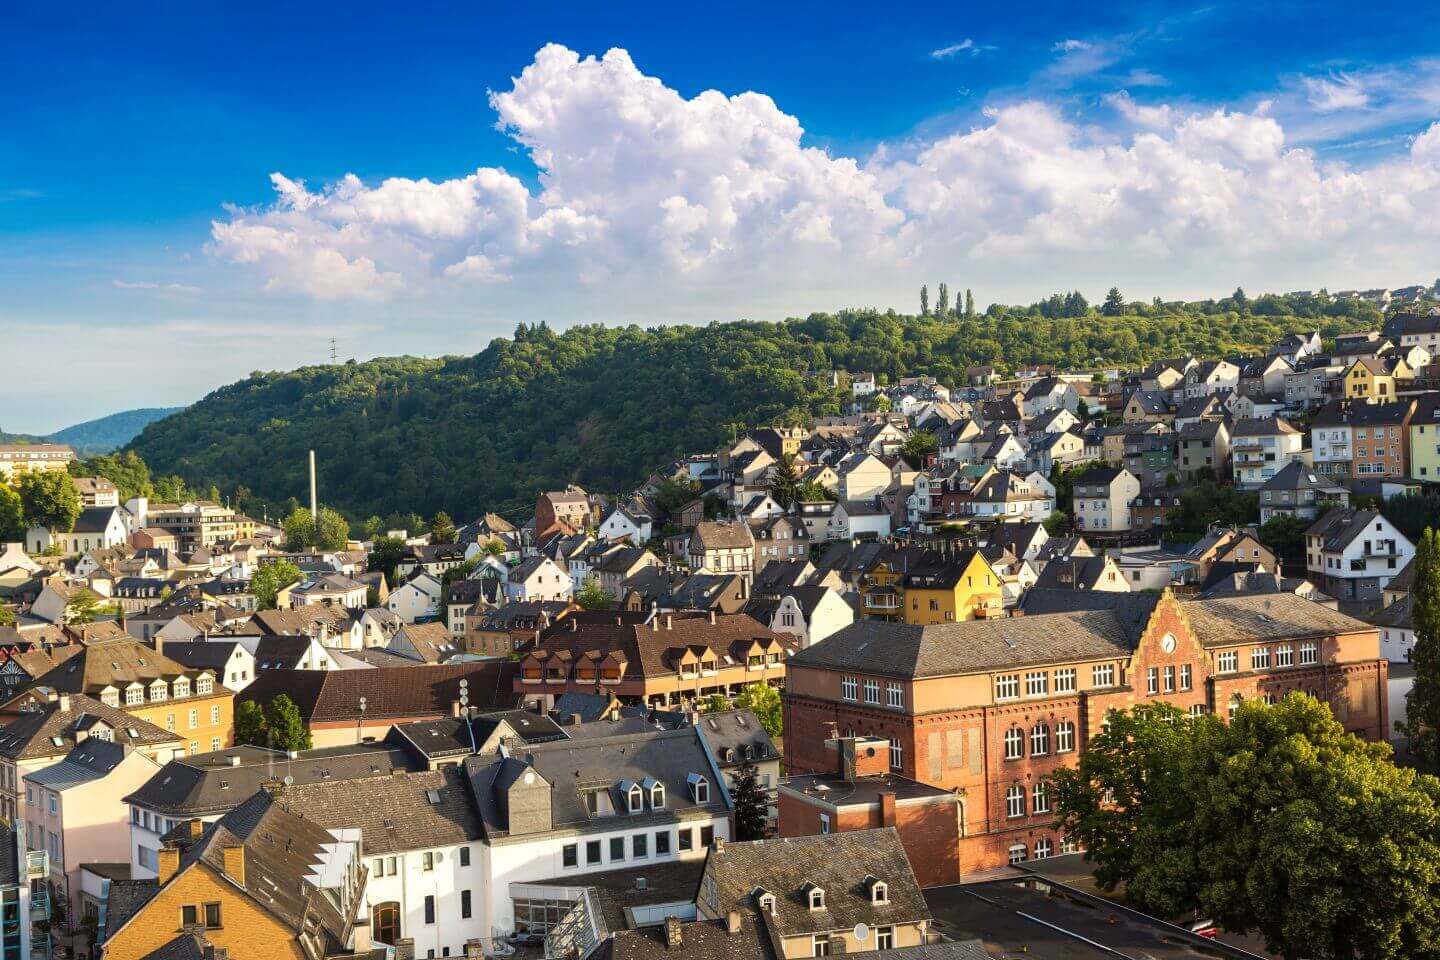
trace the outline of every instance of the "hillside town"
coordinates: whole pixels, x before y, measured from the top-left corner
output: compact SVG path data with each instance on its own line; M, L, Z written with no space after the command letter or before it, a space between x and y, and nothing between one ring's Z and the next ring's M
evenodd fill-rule
M633 490L545 489L527 516L502 516L478 502L468 516L323 543L219 500L131 497L59 443L0 445L0 479L25 505L24 539L0 545L0 895L5 957L170 958L790 958L852 954L889 958L1268 956L1263 942L1200 916L1151 916L1110 900L1057 815L1056 774L1073 769L1116 713L1157 702L1220 720L1299 692L1326 706L1345 732L1406 751L1404 721L1416 647L1412 590L1418 543L1388 508L1440 480L1440 309L1397 309L1378 330L1335 337L1295 333L1256 356L1173 357L1136 370L969 367L962 383L829 370L851 405L845 414L739 431L719 448L637 468L648 477ZM318 531L325 490L323 463L298 498Z

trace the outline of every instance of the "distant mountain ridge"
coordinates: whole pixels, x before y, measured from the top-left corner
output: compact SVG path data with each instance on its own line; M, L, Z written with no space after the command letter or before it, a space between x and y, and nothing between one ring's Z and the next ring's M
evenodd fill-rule
M116 413L67 427L48 435L12 434L0 431L0 443L56 443L71 445L80 456L111 452L129 443L148 425L185 409L184 407L167 408L140 408Z

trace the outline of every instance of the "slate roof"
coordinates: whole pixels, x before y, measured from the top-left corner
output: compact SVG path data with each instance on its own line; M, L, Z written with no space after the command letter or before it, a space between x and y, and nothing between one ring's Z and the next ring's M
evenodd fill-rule
M705 714L700 717L695 727L705 740L722 769L737 767L747 759L754 760L775 759L780 755L774 743L751 711L746 708Z
M1107 558L1103 556L1084 556L1050 559L1045 565L1034 586L1040 588L1071 590L1093 590L1102 580L1108 570L1114 570L1113 566L1107 565Z
M421 768L421 759L392 744L367 743L305 751L293 760L284 752L245 744L221 751L178 758L167 763L135 791L123 799L127 803L135 803L172 818L212 816L230 810L253 794L269 779L290 777L298 786L314 782L344 782Z
M1283 594L1240 596L1188 602L1182 607L1195 633L1206 646L1231 644L1243 642L1308 638L1374 630L1370 625L1310 600L1287 593Z
M1329 552L1342 551L1353 541L1368 531L1373 524L1382 516L1377 510L1358 510L1336 507L1321 516L1305 531L1306 537L1322 537L1322 549Z
M1344 489L1328 477L1315 471L1313 467L1299 461L1292 461L1265 482L1260 489L1264 491L1295 490L1293 491L1310 490L1343 493Z
M59 699L45 701L39 691L33 689L23 693L6 705L7 714L0 716L0 755L13 760L24 760L65 755L78 744L80 731L89 731L97 720L103 722L113 730L116 741L142 747L182 743L182 737L84 694L70 694L64 710ZM20 708L20 703L35 705L36 709Z
M295 702L307 723L334 721L355 722L359 717L358 701L363 695L367 700L367 719L450 715L453 704L458 701L460 679L467 679L471 705L481 710L507 709L517 705L519 696L511 691L519 665L511 661L489 661L449 664L334 671L266 671L236 697L237 703L251 701L264 705L283 692Z
M192 670L209 670L216 674L217 679L224 681L223 671L240 642L234 640L217 640L206 641L177 642L173 641L163 643L163 649L166 656Z
M591 736L580 742L566 741L530 745L522 757L468 757L464 763L486 838L493 842L509 835L509 821L500 793L531 768L550 784L552 829L587 829L614 831L622 825L639 827L674 821L676 817L711 817L724 814L727 808L696 729L686 728L675 730L649 730L612 736ZM647 802L644 813L592 817L587 810L582 792L591 789L606 789L616 810L627 809L619 792L622 781L643 784L649 778L665 786L665 809L652 812ZM705 777L709 784L708 803L696 804L688 782L691 774Z
M861 922L871 927L928 921L932 917L894 827L748 842L728 842L708 855L702 887L714 880L719 910L755 910L755 892L760 888L776 897L774 913L763 916L763 922L778 937L851 930ZM888 884L888 904L872 904L865 882L869 876ZM825 910L810 910L804 891L812 884L824 890Z
M565 730L550 717L523 710L495 712L472 717L468 729L464 719L446 718L395 725L386 739L393 743L404 743L408 749L417 750L430 759L464 756L474 752L473 747L483 744L502 723L525 743L544 743L567 738Z
M61 762L26 775L25 779L58 792L103 778L122 762L126 754L125 748L118 743L95 737L89 737L74 748Z
M727 549L749 549L754 547L754 539L748 526L741 522L724 522L702 521L691 534L690 549L692 553L700 553L712 550Z
M281 808L328 829L360 828L365 855L372 856L469 843L481 839L480 822L469 796L465 774L459 766L452 766L442 770L426 770L353 780L316 782L285 787L277 796Z
M924 626L862 620L841 629L823 642L800 652L790 660L791 668L809 666L838 670L854 669L882 675L919 679L1049 663L1128 656L1133 638L1119 617L1109 610L1060 613L991 620L979 620Z

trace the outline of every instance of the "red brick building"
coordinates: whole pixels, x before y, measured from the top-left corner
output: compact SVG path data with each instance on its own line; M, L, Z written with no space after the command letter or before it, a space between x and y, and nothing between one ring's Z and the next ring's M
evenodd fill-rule
M1244 699L1277 699L1297 689L1329 703L1347 730L1372 739L1382 739L1389 726L1386 699L1387 668L1374 627L1293 595L1248 596L1181 603L1173 594L1031 591L1023 616L926 626L860 621L790 659L784 697L787 774L828 774L836 767L830 739L865 735L889 740L888 761L892 773L955 793L959 799L958 869L963 873L1070 850L1055 828L1047 776L1060 767L1071 766L1109 711L1158 698L1192 712L1228 712Z
M882 739L852 738L829 741L836 767L830 773L800 775L782 780L778 792L778 830L782 837L848 832L886 827L895 828L921 887L952 885L960 880L957 856L938 856L936 851L959 851L961 798L952 792L890 773L888 742Z

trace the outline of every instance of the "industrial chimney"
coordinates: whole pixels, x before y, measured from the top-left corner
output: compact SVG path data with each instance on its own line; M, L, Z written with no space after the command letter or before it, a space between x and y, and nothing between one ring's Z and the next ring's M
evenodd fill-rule
M309 452L310 505L312 516L312 524L318 525L318 514L316 488L316 476L315 453L312 448Z

